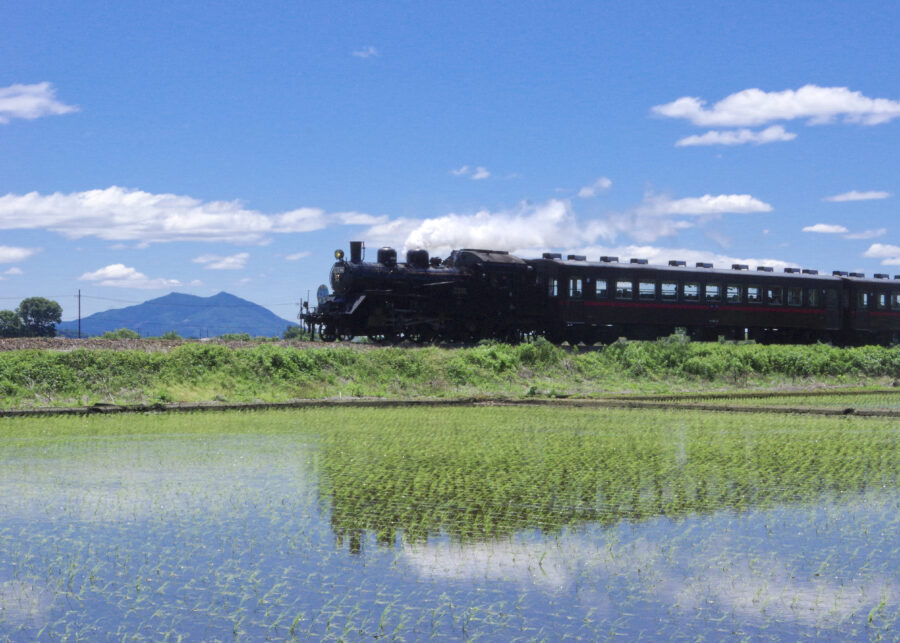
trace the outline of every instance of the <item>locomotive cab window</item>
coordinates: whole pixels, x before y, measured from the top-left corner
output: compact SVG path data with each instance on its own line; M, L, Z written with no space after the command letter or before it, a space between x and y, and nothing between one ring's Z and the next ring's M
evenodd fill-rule
M766 302L770 305L783 305L782 287L770 287L766 289Z
M746 296L746 300L748 304L758 304L762 302L761 294L761 290L759 286L747 286Z
M675 301L677 298L677 284L673 282L663 282L661 285L661 296L662 300L667 301Z
M641 281L638 285L639 300L652 300L656 298L656 291L655 282L645 282Z
M574 298L581 298L583 293L583 287L581 278L571 278L569 281L569 297Z
M820 291L817 289L809 289L807 292L807 298L808 306L813 307L818 307L820 304Z
M716 303L721 300L720 284L705 284L705 302Z
M729 284L726 288L726 301L731 304L739 304L741 301L741 289L740 285L733 284Z
M604 279L598 279L595 283L595 299L608 299L608 282Z
M629 300L633 298L633 283L629 281L617 281L616 286L616 299Z
M684 301L693 302L699 301L699 284L694 282L684 283L683 286L682 297Z
M802 288L796 287L791 287L787 289L787 302L788 306L802 306Z

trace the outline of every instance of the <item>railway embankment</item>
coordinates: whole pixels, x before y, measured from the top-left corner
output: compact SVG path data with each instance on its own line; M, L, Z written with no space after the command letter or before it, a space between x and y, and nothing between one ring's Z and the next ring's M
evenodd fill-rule
M681 394L789 392L843 388L890 388L900 381L900 348L763 345L748 343L698 343L673 338L651 342L619 342L603 347L559 347L542 340L514 346L492 343L466 347L378 347L368 344L320 344L281 342L187 342L148 340L4 340L0 345L0 410L59 408L103 410L104 406L154 409L174 405L212 405L216 406L280 404L298 400L354 399L397 400L541 400L606 398L624 393L663 396Z

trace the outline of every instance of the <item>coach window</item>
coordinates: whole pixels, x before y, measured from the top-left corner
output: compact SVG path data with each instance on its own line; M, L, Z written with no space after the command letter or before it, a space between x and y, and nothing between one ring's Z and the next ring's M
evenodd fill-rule
M662 300L667 301L675 301L677 298L677 284L672 282L663 282L661 285L661 296Z
M608 299L608 284L607 280L603 279L598 279L595 283L595 295L596 299Z
M900 291L894 291L892 298L892 308L895 310L900 310Z
M820 291L817 289L807 289L807 300L808 306L813 307L818 307L820 304Z
M740 285L734 284L729 284L726 288L726 299L727 303L732 304L739 304L741 301L741 289Z
M569 297L574 298L581 298L583 293L582 278L571 278L569 281Z
M709 283L705 285L705 301L709 303L717 303L721 301L721 288L719 284L709 284Z
M694 282L691 282L683 284L683 294L682 296L684 301L694 302L699 301L699 284Z
M858 292L858 309L865 309L869 308L870 298L871 300L870 293L866 292Z
M655 282L639 282L638 286L639 300L654 300L656 297L656 291Z
M616 299L629 300L633 298L633 283L629 281L617 281L616 286Z
M888 302L887 293L883 292L878 292L876 295L876 308L880 310L885 310L888 306Z
M796 287L791 287L787 289L787 302L788 306L802 306L802 288Z
M770 305L783 305L782 291L782 287L770 287L766 289L766 302Z
M549 294L551 297L555 297L559 295L559 288L558 279L552 277L549 282Z
M761 303L761 290L759 286L748 286L746 296L747 294L747 300L746 298L748 304L757 304Z

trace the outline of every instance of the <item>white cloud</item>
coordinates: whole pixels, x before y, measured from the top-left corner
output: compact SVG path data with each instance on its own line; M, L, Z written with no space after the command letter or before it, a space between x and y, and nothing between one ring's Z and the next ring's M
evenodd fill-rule
M871 258L881 259L881 265L900 266L900 246L876 243L871 245L863 254L864 257Z
M0 124L5 124L16 118L31 120L44 116L65 114L79 110L76 106L67 105L55 99L55 91L50 82L44 82L29 85L15 84L8 87L0 88Z
M365 59L379 56L379 52L376 47L372 46L368 46L361 49L353 51L352 54L353 56Z
M712 130L700 135L694 135L686 137L677 141L675 146L740 145L750 143L758 145L776 142L790 141L797 137L796 133L788 132L780 125L773 125L763 130L755 131L749 129L729 130L724 131Z
M311 253L307 251L304 251L295 253L284 256L286 261L295 261L306 257L310 255Z
M579 190L578 195L581 198L591 198L595 196L599 193L608 189L612 186L612 181L606 177L600 177L591 184L583 187Z
M482 180L490 177L491 175L490 171L483 166L471 167L467 165L464 165L457 169L453 169L449 172L455 176L467 176L473 180Z
M9 246L0 245L0 263L13 263L23 261L40 251L40 249Z
M85 273L78 278L82 280L96 282L101 286L144 289L152 290L173 287L183 285L177 280L158 278L149 278L135 269L121 264L112 264L92 272Z
M833 224L818 223L813 225L802 228L802 231L825 234L843 234L848 232L848 230L845 226Z
M844 235L844 239L860 240L876 238L884 235L888 232L886 228L877 228L855 233L851 233Z
M889 192L883 191L873 191L861 192L854 190L848 192L823 198L822 200L828 202L844 202L885 199L892 196Z
M682 97L670 103L654 106L651 112L662 117L686 119L698 126L756 126L779 120L808 119L808 124L821 124L831 122L841 116L845 122L873 125L884 123L900 116L900 101L878 98L873 99L844 87L821 87L814 85L807 85L795 90L786 90L778 92L765 92L756 88L747 89L728 96L707 109L705 100L694 97Z
M712 263L717 268L730 268L732 264L747 264L752 271L759 266L770 266L777 270L781 270L786 267L799 267L794 263L772 258L750 257L737 257L725 254L707 251L684 248L673 248L633 244L631 245L607 246L598 245L573 248L567 252L585 255L592 261L597 261L600 256L618 256L621 262L626 262L631 258L647 259L650 264L667 265L669 260L685 260L688 266L693 266L698 262Z
M648 194L644 199L644 203L635 210L638 214L655 216L670 215L690 216L719 215L729 213L755 213L768 212L772 210L772 206L747 194L713 195L707 194L700 197L692 197L673 200L663 195Z
M2 274L13 276L21 275L25 273L19 268L17 267L13 267L3 272L5 273Z
M300 233L319 230L331 225L370 225L384 219L356 212L330 214L319 208L301 208L286 212L268 215L247 208L239 201L202 201L188 196L150 193L144 191L113 186L108 188L67 194L57 193L44 195L34 192L22 195L10 194L0 197L0 229L47 229L73 239L92 236L111 241L136 241L145 246L152 243L188 241L246 243L264 243L268 234Z
M206 264L204 269L221 270L236 270L244 268L249 257L249 253L244 252L228 256L222 256L211 254L204 254L191 260L195 263Z

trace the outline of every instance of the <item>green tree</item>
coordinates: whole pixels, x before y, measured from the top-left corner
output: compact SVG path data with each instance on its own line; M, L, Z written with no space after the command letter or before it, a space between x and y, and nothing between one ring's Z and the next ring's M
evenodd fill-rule
M301 340L307 338L307 334L305 330L300 326L296 325L288 326L283 333L282 338L286 340Z
M24 335L31 336L53 337L56 333L56 324L61 321L62 308L57 302L40 297L33 297L22 300L16 311L22 323Z
M0 337L15 337L20 335L22 331L22 327L21 320L15 312L10 310L2 310L0 313Z

